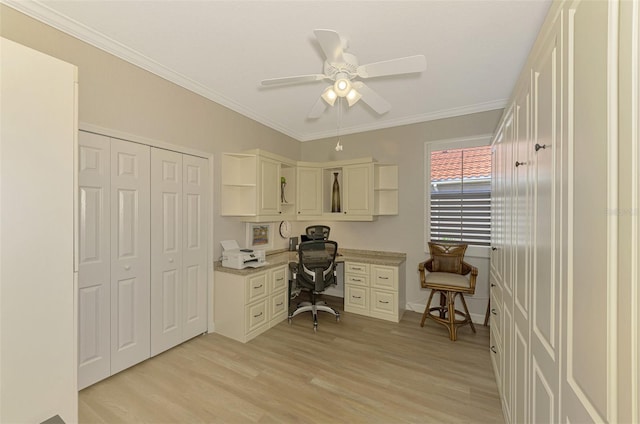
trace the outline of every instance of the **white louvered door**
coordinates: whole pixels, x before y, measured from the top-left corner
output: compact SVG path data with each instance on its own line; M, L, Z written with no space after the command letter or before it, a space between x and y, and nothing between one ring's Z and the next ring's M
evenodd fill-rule
M79 139L79 245L78 342L78 389L82 389L110 375L111 371L110 362L110 271L111 267L110 252L110 138L90 133L80 132Z
M151 356L155 355L176 345L182 341L183 289L184 282L182 271L182 211L182 154L162 149L151 148L151 226L153 230L151 234Z
M209 183L209 175L208 160L196 156L183 155L183 275L184 286L183 293L183 306L184 316L183 341L207 331L208 299L208 268L207 264L208 250Z
M112 139L111 146L111 308L111 374L116 373L145 359L150 356L150 259L149 246L150 234L149 215L150 211L149 190L150 179L149 164L150 148L144 145Z

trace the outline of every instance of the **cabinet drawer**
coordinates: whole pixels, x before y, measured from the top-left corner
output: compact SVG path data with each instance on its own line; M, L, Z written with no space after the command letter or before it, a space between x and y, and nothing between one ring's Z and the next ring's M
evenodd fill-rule
M253 304L249 305L245 308L246 317L245 324L245 332L248 333L255 330L267 322L267 315L268 311L267 306L267 299L264 299Z
M352 262L345 262L345 270L344 268L345 273L359 274L368 276L369 274L369 265L367 264Z
M367 275L355 274L345 273L345 284L350 284L364 286L369 286L369 278Z
M382 314L397 315L397 294L393 292L373 290L371 292L371 310L372 316L376 316L378 314Z
M247 304L252 302L266 295L267 291L267 273L262 273L257 275L248 277L246 283L247 284L246 291L246 298L245 300Z
M379 288L389 290L398 290L398 269L394 267L382 266L376 265L372 266L371 275L371 286L375 288Z
M345 284L345 290L344 305L345 311L350 312L363 313L367 313L369 309L369 289L360 286L356 286Z
M287 286L287 269L284 267L273 270L273 274L272 287L270 293L274 293L280 290L284 290Z
M270 319L271 325L275 325L287 317L287 292L286 290L270 296L270 300L269 304L270 310Z

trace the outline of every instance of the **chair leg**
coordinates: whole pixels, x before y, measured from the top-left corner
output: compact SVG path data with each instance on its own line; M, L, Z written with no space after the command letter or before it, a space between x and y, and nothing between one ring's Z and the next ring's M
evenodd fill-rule
M426 305L426 307L421 319L420 326L424 327L425 322L430 312L430 305L435 292L436 291L432 289Z
M455 342L457 338L457 329L455 321L455 293L447 292L447 305L448 323L448 327L450 335L450 339Z
M476 330L473 322L472 321L464 296L461 292L460 295L465 312L466 316L466 318L464 319L468 320L469 323L474 333L476 333Z

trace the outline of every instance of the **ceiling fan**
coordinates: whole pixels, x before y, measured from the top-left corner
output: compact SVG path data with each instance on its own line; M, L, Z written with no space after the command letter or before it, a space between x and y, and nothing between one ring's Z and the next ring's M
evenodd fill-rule
M361 100L379 114L383 114L389 111L391 106L387 101L360 80L370 78L410 73L423 72L426 68L426 58L422 55L411 56L372 63L365 65L358 65L358 61L355 56L344 51L347 47L346 40L342 39L336 31L324 29L316 29L314 33L326 58L324 65L324 73L267 79L261 81L261 86L270 86L303 83L325 80L333 81L332 85L326 87L312 108L308 116L310 118L318 118L324 111L328 105L333 106L338 97L345 98L350 106Z

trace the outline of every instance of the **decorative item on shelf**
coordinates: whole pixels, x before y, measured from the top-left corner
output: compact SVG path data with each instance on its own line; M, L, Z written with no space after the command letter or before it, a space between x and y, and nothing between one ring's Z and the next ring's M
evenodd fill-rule
M339 175L338 171L333 173L334 177L333 188L332 193L331 212L341 212L340 199L340 188L338 180L338 175Z
M286 178L285 177L281 177L280 179L281 193L281 203L288 203L285 197Z

